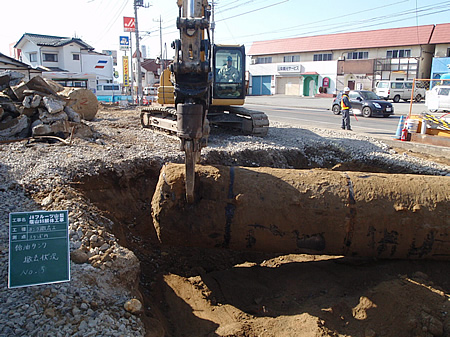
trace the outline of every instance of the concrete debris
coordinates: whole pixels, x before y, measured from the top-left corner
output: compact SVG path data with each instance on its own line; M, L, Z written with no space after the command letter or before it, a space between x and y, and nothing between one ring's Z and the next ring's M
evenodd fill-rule
M25 76L21 73L13 71L2 71L4 72L0 72L0 90L4 90L6 88L10 86L15 86L19 83L21 82L24 77Z
M0 72L0 137L6 140L40 136L57 136L63 139L74 136L84 138L93 134L90 128L81 119L92 120L98 111L98 102L95 95L89 90L81 88L65 88L53 81L37 76L27 82L23 82L24 75L13 71Z
M79 114L73 109L70 107L66 106L64 109L64 111L67 115L69 119L70 120L76 123L80 123L81 122L81 118Z
M25 115L21 115L18 117L13 119L11 118L6 118L4 122L3 120L0 124L0 136L3 137L11 137L16 135L23 136L25 130L29 127L30 123L29 118Z
M58 121L64 120L68 120L68 115L62 110L60 110L56 112L51 112L47 110L40 108L38 109L39 113L39 118L42 122L47 124L51 124Z
M65 102L63 101L57 100L50 97L44 97L43 100L46 108L50 114L55 114L63 110L65 105Z

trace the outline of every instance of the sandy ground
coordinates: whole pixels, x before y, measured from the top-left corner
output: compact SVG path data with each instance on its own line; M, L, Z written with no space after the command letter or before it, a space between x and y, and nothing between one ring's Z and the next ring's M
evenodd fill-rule
M147 336L171 336L175 337L226 336L252 337L261 336L285 337L296 336L352 336L356 337L395 336L450 336L450 266L449 262L431 261L384 260L335 256L293 254L289 255L237 252L222 250L161 246L157 239L148 207L158 178L157 167L146 167L124 186L120 177L114 175L86 178L80 190L100 212L114 220L115 224L114 232L122 244L134 252L141 262L140 290L145 304L145 313L141 316L146 322Z

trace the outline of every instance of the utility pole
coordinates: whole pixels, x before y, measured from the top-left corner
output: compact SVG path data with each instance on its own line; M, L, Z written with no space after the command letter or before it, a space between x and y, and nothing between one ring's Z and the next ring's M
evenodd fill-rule
M133 56L132 39L132 34L130 31L130 57L131 69L130 76L131 88L130 93L133 100L134 94L134 76L132 67L133 65L133 61L132 54Z
M211 4L212 8L211 15L212 13L210 26L211 28L211 44L214 45L214 33L215 29L214 12L215 4L216 4L214 0L212 0Z
M162 40L162 20L160 15L160 21L159 19L160 27L160 57L161 63L160 67L161 67L160 78L160 82L161 84L161 79L163 72L164 64L163 57Z
M164 68L163 56L162 41L162 22L161 15L159 19L160 20L154 20L155 22L159 22L160 26L160 86L161 84L161 79Z
M134 4L135 24L136 46L137 68L137 85L138 83L137 100L138 106L141 106L142 100L142 83L141 62L141 54L139 42L138 16L137 15L137 7L143 7L143 1L141 0L134 0Z

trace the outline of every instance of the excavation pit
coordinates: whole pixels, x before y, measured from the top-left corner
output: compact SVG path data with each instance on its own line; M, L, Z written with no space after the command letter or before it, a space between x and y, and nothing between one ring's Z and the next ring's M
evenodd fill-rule
M139 161L120 171L103 170L101 175L84 177L74 185L102 215L111 220L111 231L118 239L119 244L134 252L141 264L140 288L146 312L141 316L146 323L147 336L256 336L266 333L273 336L300 335L304 336L344 334L355 336L375 332L380 335L403 335L406 330L412 335L422 332L424 326L431 326L430 321L437 323L437 331L450 331L450 318L442 313L450 309L447 295L450 291L449 267L447 262L433 261L383 260L324 255L263 253L217 249L164 246L159 243L151 214L151 204L162 166L160 162L145 163ZM303 156L296 157L291 150L287 156L265 152L246 154L241 157L212 151L201 164L226 164L262 166L267 163L284 167L311 168ZM371 165L353 161L339 163L330 161L323 168L348 171L383 172L392 171L392 167Z

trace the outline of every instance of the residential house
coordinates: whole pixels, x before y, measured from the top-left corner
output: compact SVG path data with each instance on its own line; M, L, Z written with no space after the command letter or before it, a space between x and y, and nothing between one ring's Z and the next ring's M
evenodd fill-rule
M161 65L163 70L167 68L169 61L164 59L162 65L158 57L158 59L144 59L141 65L143 69L143 82L144 80L143 86L145 87L159 85L160 79L161 69Z
M113 64L112 57L107 55L95 52L94 48L78 38L72 38L44 35L25 33L14 46L21 61L35 68L38 67L44 68L43 77L52 79L67 87L81 87L90 89L95 93L98 84L109 83L113 83Z
M33 68L29 65L0 53L0 72L7 71L13 71L21 73L25 76L23 81L27 81L36 76L42 74L42 70Z
M141 77L142 75L141 81L142 87L151 87L159 85L161 70L161 62L159 58L153 59L148 59L141 56ZM136 79L138 78L137 73L137 51L135 51L132 56L132 64L133 78ZM167 68L171 60L164 59L162 64L163 70ZM136 89L137 91L137 80L135 84ZM144 53L141 54L144 55Z
M429 43L435 26L431 25L335 34L293 38L267 41L254 42L249 50L250 64L248 68L251 78L249 89L251 95L279 94L308 96L313 96L320 92L333 94L347 86L353 89L361 89L372 90L378 80L407 80L415 78L426 78L430 76L430 70L434 46Z

